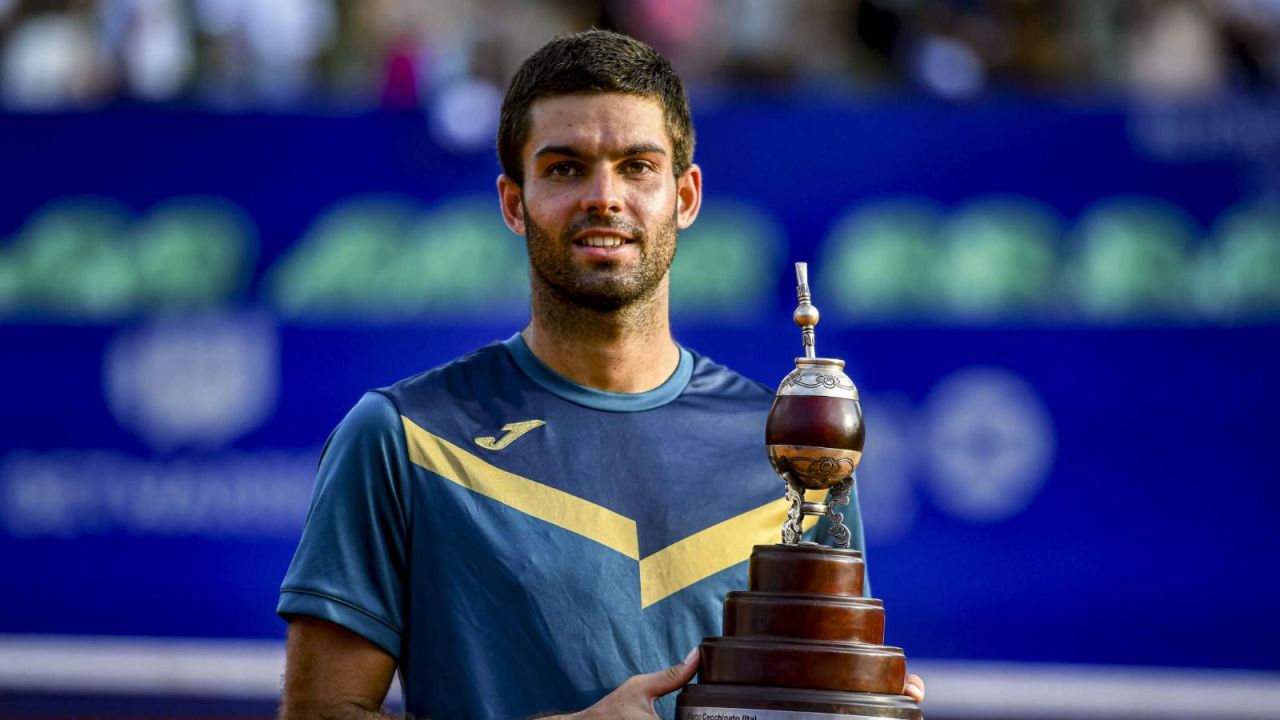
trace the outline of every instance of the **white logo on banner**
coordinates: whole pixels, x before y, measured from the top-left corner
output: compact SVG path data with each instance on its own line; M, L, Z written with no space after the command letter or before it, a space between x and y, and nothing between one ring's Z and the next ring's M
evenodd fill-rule
M934 499L942 509L961 519L977 522L992 522L1007 519L1026 509L1048 478L1055 451L1055 434L1051 416L1033 387L1015 374L1000 368L976 367L955 372L936 385L926 403L924 449L927 453Z
M0 459L0 531L16 537L51 537L72 538L120 532L149 536L255 537L296 537L304 520L315 471L315 451L223 452L207 457L191 457L160 461L130 457L111 451L14 452Z
M122 331L107 345L104 366L104 389L108 406L118 423L132 430L155 449L163 451L183 446L201 448L219 447L258 427L275 409L278 393L278 346L275 326L263 317L169 318Z

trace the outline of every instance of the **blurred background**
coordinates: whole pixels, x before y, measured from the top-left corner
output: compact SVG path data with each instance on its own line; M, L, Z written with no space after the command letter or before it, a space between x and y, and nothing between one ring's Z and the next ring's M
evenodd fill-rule
M667 53L689 83L707 192L702 217L682 238L673 276L674 320L680 341L771 386L789 371L798 348L791 261L812 262L820 354L845 357L864 398L869 440L860 483L875 591L888 605L888 635L929 683L929 718L1275 718L1280 704L1277 447L1280 349L1280 3L1275 0L539 0L0 0L0 718L270 718L279 692L284 624L274 614L277 591L305 517L314 470L324 438L366 389L388 384L519 330L528 315L524 244L502 226L495 197L494 129L505 82L522 59L553 36L593 26L627 31Z

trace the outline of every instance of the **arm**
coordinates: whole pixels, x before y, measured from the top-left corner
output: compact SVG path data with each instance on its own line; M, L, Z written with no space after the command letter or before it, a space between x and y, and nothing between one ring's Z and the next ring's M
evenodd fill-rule
M382 649L360 636L335 624L317 618L299 615L291 618L289 622L283 697L279 715L280 720L370 720L393 717L379 712L390 684L396 667L396 661Z
M358 635L330 622L307 616L294 616L289 623L283 698L278 720L392 720L393 716L381 712L381 707L396 668L396 661L379 647ZM594 705L578 713L548 717L543 720L649 720L655 717L654 702L657 698L680 689L692 679L697 669L698 654L696 648L682 662L660 671L633 676Z
M378 711L396 669L404 624L403 585L408 574L405 557L407 513L404 499L407 462L398 412L385 397L372 393L365 395L334 432L322 454L310 510L298 548L282 586L277 612L289 622L285 679L280 716L287 719L312 718L332 720L382 718Z

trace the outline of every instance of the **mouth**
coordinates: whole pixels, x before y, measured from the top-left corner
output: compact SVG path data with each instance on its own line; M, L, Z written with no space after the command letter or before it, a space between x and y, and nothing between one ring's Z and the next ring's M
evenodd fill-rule
M626 247L634 243L633 239L617 231L603 230L587 230L574 237L573 243L582 253L595 257L611 257L623 252Z
M620 232L608 230L587 230L577 234L574 238L574 243L580 246L602 248L610 248L633 242L630 237Z

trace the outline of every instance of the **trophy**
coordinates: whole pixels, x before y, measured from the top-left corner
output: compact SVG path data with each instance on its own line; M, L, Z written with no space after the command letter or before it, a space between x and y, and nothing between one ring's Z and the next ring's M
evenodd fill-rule
M784 483L790 506L778 545L755 545L749 561L749 590L729 593L724 602L723 636L703 639L698 683L686 686L677 699L678 720L848 720L852 718L922 719L918 705L902 693L907 669L902 649L884 646L884 610L881 600L862 598L865 567L861 552L850 549L850 534L840 510L848 505L865 439L857 388L843 370L844 360L816 357L814 330L820 315L811 302L806 263L796 263L799 302L793 320L801 327L804 353L780 385L764 431L769 459ZM825 518L834 547L804 540L802 521L806 515ZM828 490L826 502L806 502L805 490Z

